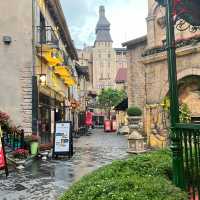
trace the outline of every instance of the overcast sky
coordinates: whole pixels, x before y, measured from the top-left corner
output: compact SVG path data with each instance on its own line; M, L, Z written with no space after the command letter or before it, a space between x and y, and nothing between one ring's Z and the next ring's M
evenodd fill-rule
M121 43L142 36L146 34L146 23L145 19L147 16L147 12L148 0L60 0L63 8L72 38L74 41L77 48L82 48L84 44L89 45L93 45L95 38L95 30L96 24L98 20L99 6L104 4L106 12L106 16L111 24L111 35L114 42L114 47L121 47Z

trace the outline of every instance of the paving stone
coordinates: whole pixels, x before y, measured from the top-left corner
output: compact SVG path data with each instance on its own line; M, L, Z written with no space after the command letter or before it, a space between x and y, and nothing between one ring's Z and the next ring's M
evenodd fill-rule
M124 136L113 133L105 133L101 130L97 129L92 131L94 133L89 136L84 136L74 140L75 153L73 159L51 160L44 161L40 159L36 160L32 165L22 170L18 171L14 171L10 172L8 179L5 178L4 174L0 174L0 200L22 200L20 199L29 200L52 200L56 199L68 188L76 181L80 179L81 177L102 166L112 162L113 160L120 159L127 157L127 140Z

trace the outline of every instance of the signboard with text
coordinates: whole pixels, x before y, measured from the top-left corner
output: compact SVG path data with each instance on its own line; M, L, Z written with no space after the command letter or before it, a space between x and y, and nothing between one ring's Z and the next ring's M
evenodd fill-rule
M54 143L54 155L67 155L72 156L73 154L73 147L72 130L72 124L69 120L68 122L57 122L55 125Z

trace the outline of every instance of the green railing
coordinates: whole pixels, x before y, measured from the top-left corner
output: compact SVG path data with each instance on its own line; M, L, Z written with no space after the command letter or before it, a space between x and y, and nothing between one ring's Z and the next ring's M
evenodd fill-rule
M18 149L19 148L24 148L24 130L19 131L21 132L7 132L7 131L3 133L4 144L14 150Z
M180 141L179 145L183 156L183 166L184 168L183 173L185 185L189 193L189 199L194 200L200 200L200 125L190 124L176 124L176 133Z

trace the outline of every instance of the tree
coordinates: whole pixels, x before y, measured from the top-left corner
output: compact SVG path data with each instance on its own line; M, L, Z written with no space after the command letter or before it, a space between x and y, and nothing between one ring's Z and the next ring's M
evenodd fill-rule
M108 119L110 119L110 115L112 108L120 103L123 99L127 97L126 92L123 90L121 90L109 88L107 89L102 89L100 94L98 95L97 100L99 108L104 109L105 111L108 115Z

